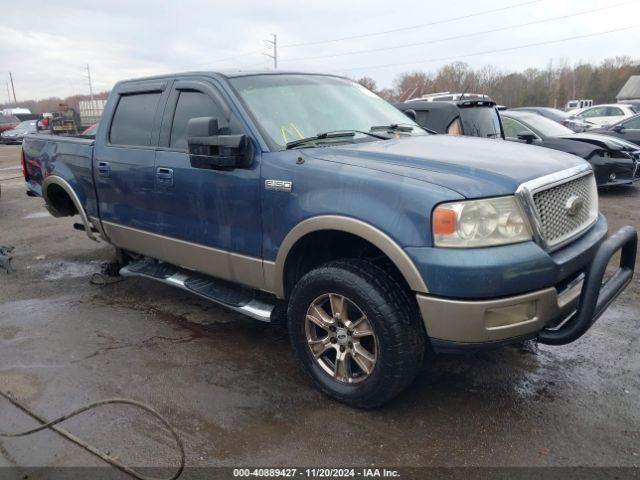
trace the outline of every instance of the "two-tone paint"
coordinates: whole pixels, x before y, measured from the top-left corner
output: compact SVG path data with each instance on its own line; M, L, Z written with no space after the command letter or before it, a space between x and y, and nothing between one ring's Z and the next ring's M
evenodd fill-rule
M486 139L432 135L326 147L272 151L228 81L230 74L193 73L117 83L108 100L95 140L28 136L24 145L28 189L46 199L52 185L66 189L76 205L89 236L99 236L113 245L286 298L285 273L288 255L304 237L318 231L343 231L364 239L382 251L398 269L423 306L431 299L486 299L549 290L573 278L586 267L608 231L603 216L581 238L552 254L533 241L488 249L451 250L433 247L430 219L433 210L439 203L463 199L513 195L521 184L555 172L586 165L582 159L560 152ZM222 106L226 120L237 123L253 145L253 157L246 168L210 170L192 168L188 153L169 148L171 122L180 89L195 89L208 95ZM109 143L109 131L119 96L139 91L161 93L161 101L155 117L150 147L123 147ZM272 180L288 188L267 188ZM526 334L539 326L525 327Z

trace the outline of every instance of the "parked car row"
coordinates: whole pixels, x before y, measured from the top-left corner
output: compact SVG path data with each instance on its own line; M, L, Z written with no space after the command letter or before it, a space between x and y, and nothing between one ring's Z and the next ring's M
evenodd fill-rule
M575 132L577 123L567 123L569 117L554 109L533 107L499 110L492 100L485 98L478 100L456 96L456 101L413 100L395 105L423 127L438 133L501 139L544 147L577 155L588 161L593 167L597 184L600 187L630 184L640 179L640 114L630 117L625 117L619 124L594 130Z

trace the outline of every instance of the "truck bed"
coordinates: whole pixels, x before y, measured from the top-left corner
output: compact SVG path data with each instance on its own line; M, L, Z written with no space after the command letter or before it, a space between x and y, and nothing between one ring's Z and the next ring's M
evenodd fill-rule
M26 136L23 143L24 167L28 190L42 197L42 183L49 175L56 175L70 184L80 200L88 215L97 216L96 195L92 175L92 164L94 144L94 140L74 137L64 137L45 134L35 134Z

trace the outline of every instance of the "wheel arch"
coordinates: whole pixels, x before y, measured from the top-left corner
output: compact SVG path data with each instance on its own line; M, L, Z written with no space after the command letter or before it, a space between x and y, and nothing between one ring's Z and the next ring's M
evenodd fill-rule
M285 273L286 275L287 261L300 243L314 234L322 232L344 232L360 239L372 245L382 252L401 274L408 287L413 291L424 293L428 293L428 289L418 270L404 250L389 236L381 230L365 222L354 218L334 215L323 215L306 219L299 223L286 235L279 248L275 262L265 262L266 283L279 298L286 298L287 294Z
M42 195L46 203L47 208L54 217L72 216L76 214L80 216L88 237L93 240L98 241L92 232L93 226L88 217L77 194L66 180L59 176L55 175L48 175L42 183ZM69 202L74 207L75 211L61 205L61 202Z

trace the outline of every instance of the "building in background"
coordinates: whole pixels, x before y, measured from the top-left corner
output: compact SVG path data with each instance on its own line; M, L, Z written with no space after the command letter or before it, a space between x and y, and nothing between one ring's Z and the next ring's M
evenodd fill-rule
M82 100L78 102L79 112L81 124L84 126L90 126L94 124L99 122L102 113L106 104L106 100L99 100Z
M625 103L640 104L640 75L635 75L630 77L625 84L621 89L616 96L617 103Z

